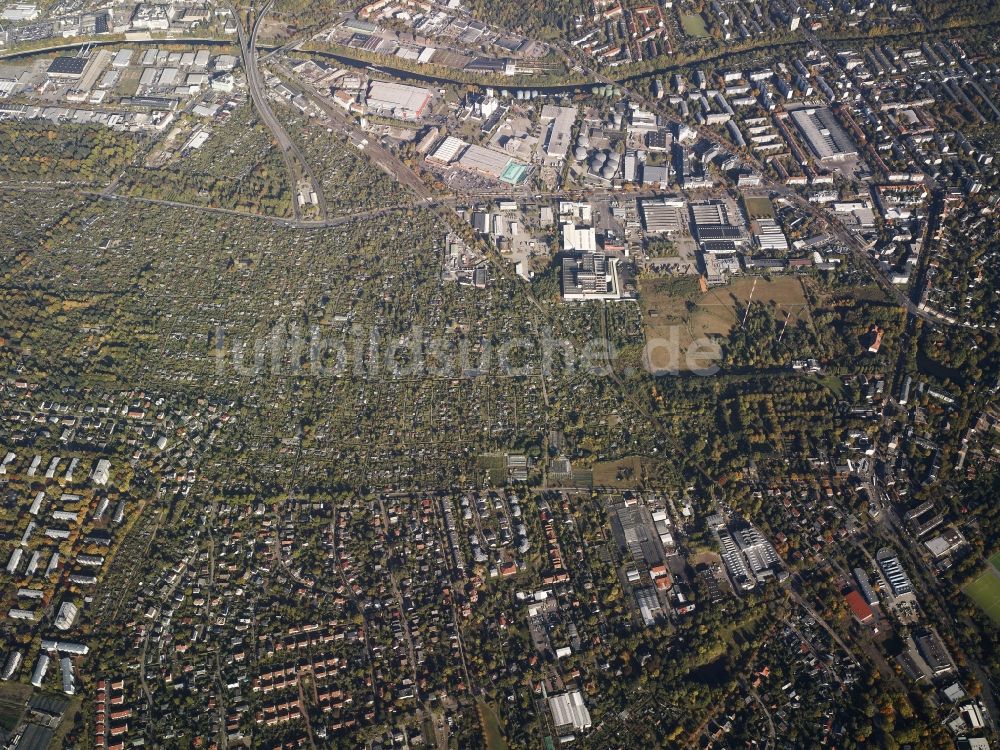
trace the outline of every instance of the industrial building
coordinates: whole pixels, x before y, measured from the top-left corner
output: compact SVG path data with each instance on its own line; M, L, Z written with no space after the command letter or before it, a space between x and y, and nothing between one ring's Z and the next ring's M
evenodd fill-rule
M821 162L838 161L857 156L857 148L848 135L838 122L830 109L824 107L794 110L790 114L792 119L815 155Z
M754 527L748 527L737 530L736 539L742 553L745 557L755 578L759 580L773 576L774 568L778 563L778 557L773 547L767 539Z
M447 136L435 149L428 159L445 164L450 164L456 159L468 145L468 143L454 136Z
M636 590L634 594L637 608L644 625L650 627L656 624L663 617L663 608L657 595L656 590L653 586L646 586Z
M366 102L367 107L371 113L406 120L415 120L421 117L432 97L432 92L428 89L385 81L372 81L369 86Z
M918 650L924 661L930 670L931 674L935 677L951 672L954 668L953 662L943 642L936 632L932 630L928 630L914 638Z
M712 225L729 224L728 210L724 202L718 201L702 201L689 204L692 220L696 226L707 225Z
M871 585L869 577L867 572L860 568L855 568L853 572L858 584L860 590L866 601L869 605L873 605L877 604L879 600L877 595Z
M668 187L670 176L670 169L668 165L660 165L644 164L642 168L642 180L644 185L650 185L662 189Z
M727 224L698 224L695 229L696 237L703 252L707 254L722 254L733 253L746 247L749 243L749 238L743 227Z
M721 528L717 533L723 560L734 585L744 590L752 590L756 584L756 579L750 571L743 555L727 529Z
M685 206L685 202L680 199L659 198L655 199L641 200L639 206L643 221L643 225L647 233L661 233L674 234L683 232L687 226Z
M596 232L594 227L580 226L570 223L566 223L562 225L563 247L563 251L575 251L585 253L591 253L597 251Z
M516 185L524 181L529 171L527 166L511 159L507 154L475 144L470 144L459 138L448 136L440 143L427 158L429 161L447 165L454 165L460 168L479 173L509 184Z
M564 257L562 264L562 283L563 299L567 301L618 299L620 295L616 259L610 259L602 252L587 252Z
M136 6L131 19L131 24L134 29L161 30L168 30L170 23L170 19L167 5L150 3L141 3Z
M0 20L18 23L19 22L31 21L38 17L39 13L38 5L31 3L12 3L3 8L0 12Z
M502 175L511 161L509 155L474 144L470 144L458 158L458 167L478 172L497 179Z
M874 613L870 606L859 592L853 589L845 596L845 600L853 616L862 624L868 624L874 621Z
M754 239L759 248L764 251L770 251L787 252L789 248L788 241L781 228L774 219L760 219L755 222L756 226L754 233Z
M47 74L50 78L68 80L76 80L82 77L85 68L88 62L88 58L80 57L57 56L50 64L47 70Z
M548 701L553 720L553 724L557 730L565 730L580 731L590 729L592 725L589 711L584 703L582 693L578 690L548 697Z
M117 68L127 68L131 63L134 52L130 49L122 49L116 53L111 63L112 67Z
M552 159L565 159L570 145L572 127L576 119L577 111L575 107L564 107L548 104L542 107L540 115L540 121L542 125L547 127L544 145L546 156Z
M614 508L611 518L613 535L621 550L628 553L635 564L648 570L664 563L664 553L652 515L646 504L631 504L626 502L617 504Z

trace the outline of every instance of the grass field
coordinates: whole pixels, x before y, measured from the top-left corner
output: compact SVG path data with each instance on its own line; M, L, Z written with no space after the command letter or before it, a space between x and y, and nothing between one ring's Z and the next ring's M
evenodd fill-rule
M964 593L976 603L996 624L1000 626L1000 575L994 570L988 569L981 575L965 587Z
M998 553L993 555L993 556L989 558L989 562L1000 572L1000 553Z
M640 457L633 456L613 461L594 464L592 481L594 486L603 487L619 487L626 488L633 487L644 478L646 472L643 465L647 459Z
M753 288L753 300L771 306L779 319L809 317L809 311L801 281L792 276L780 276L769 280L759 277L754 290L754 279L749 277L739 278L727 285L713 288L706 292L701 291L695 277L677 277L658 279L642 279L639 283L639 299L647 343L656 340L666 343L656 345L651 352L652 366L657 369L670 369L672 364L679 370L689 369L684 353L701 337L726 337L744 312ZM675 362L669 362L676 352L680 353Z
M484 733L486 750L507 750L508 746L502 734L497 716L491 707L483 701L478 701L478 707L479 713Z
M130 97L136 95L140 81L141 73L141 69L130 67L124 71L119 82L119 94L124 97Z
M765 196L744 196L744 204L746 208L748 216L751 220L756 219L767 219L775 217L770 199Z
M841 378L835 375L828 374L826 375L819 375L813 376L815 380L829 390L837 400L843 400L846 396L845 387Z
M704 20L700 14L694 14L682 13L680 16L682 30L687 35L698 38L705 38L709 36Z

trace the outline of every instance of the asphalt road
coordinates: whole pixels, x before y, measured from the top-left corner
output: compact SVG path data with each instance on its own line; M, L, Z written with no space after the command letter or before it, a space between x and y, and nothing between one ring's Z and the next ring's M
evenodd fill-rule
M295 196L293 200L293 206L296 221L302 221L302 212L298 200L298 186L301 178L309 181L316 196L320 215L323 219L327 215L325 199L318 181L314 179L303 153L288 134L284 127L275 115L268 102L262 75L257 59L256 40L260 28L260 24L274 1L270 0L259 11L248 34L241 23L237 23L238 39L244 68L252 101L262 121L272 134L281 151ZM235 18L239 18L236 8L231 8Z

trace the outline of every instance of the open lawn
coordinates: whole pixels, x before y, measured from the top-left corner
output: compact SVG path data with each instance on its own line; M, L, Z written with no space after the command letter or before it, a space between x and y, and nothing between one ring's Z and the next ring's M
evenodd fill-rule
M692 13L682 13L680 16L682 30L689 36L700 38L705 38L709 36L704 20L700 14Z
M507 750L508 746L502 734L496 714L490 706L485 701L478 701L478 706L481 722L484 731L485 743L487 750Z
M987 569L984 573L964 588L964 593L976 603L996 624L1000 626L1000 575L995 570Z
M119 95L123 97L130 97L136 95L141 78L142 68L136 67L129 67L123 73L119 82Z
M744 196L744 204L746 208L748 216L751 220L758 219L768 219L774 217L771 201L767 196Z
M1000 553L997 553L989 558L989 562L1000 572Z
M703 293L696 277L676 277L639 280L639 298L647 344L651 344L652 368L685 370L705 365L696 361L688 364L685 354L699 338L726 338L746 309L753 288L753 301L769 305L779 319L809 317L809 311L801 281L794 276L780 276L769 280L758 277L755 290L753 277L742 277L725 286L715 287Z

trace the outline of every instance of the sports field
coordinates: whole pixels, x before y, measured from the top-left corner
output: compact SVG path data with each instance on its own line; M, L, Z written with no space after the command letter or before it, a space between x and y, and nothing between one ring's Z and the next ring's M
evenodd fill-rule
M1000 576L995 570L987 569L984 573L964 588L964 593L976 603L996 624L1000 626Z
M1000 551L989 558L989 562L1000 572Z

